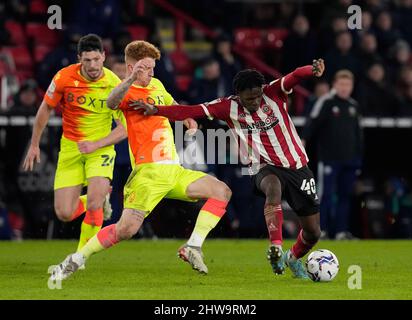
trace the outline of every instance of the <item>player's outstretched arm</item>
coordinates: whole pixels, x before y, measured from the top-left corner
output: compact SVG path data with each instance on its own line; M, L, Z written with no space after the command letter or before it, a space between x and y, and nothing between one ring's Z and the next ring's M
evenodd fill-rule
M109 135L99 140L95 141L82 141L78 142L78 147L80 152L84 154L92 153L98 149L108 146L113 145L118 143L127 137L127 132L120 120L116 119L116 128L111 131Z
M28 170L32 171L34 166L35 159L37 163L40 163L40 149L39 147L41 136L47 124L50 117L51 112L53 108L51 107L43 100L36 115L33 127L33 130L29 149L28 150L25 159L23 163L23 170L28 172Z
M195 120L191 118L188 118L183 120L183 125L189 130L186 132L190 135L194 135L198 129L198 124ZM179 105L179 103L175 100L173 100L172 105Z
M320 77L323 75L325 68L324 59L314 59L312 65L304 66L296 69L292 72L286 75L283 80L283 90L288 91L296 85L303 80L314 76L316 77Z
M109 95L107 100L107 104L108 108L113 109L117 109L122 100L132 84L141 76L144 69L146 67L142 61L138 61L134 66L132 73L121 83L111 91Z
M205 118L209 115L205 112L205 107L201 105L179 105L161 106L157 106L145 103L141 101L132 101L128 106L133 109L138 111L142 111L146 115L155 115L162 116L166 117L172 121L182 121L188 118L197 119L201 118Z

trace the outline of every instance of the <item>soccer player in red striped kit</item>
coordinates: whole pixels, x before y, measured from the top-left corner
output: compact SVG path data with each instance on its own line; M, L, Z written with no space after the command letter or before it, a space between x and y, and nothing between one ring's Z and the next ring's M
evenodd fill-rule
M249 69L241 71L234 77L233 84L236 95L215 100L209 103L189 106L180 105L176 106L156 106L136 101L129 105L136 110L144 109L147 116L153 114L166 117L173 121L183 120L187 118L214 118L225 121L243 145L254 152L249 156L251 161L251 168L257 169L252 179L255 191L266 198L264 214L271 243L268 252L268 258L275 274L283 274L285 270L285 264L289 267L295 277L304 279L308 277L300 259L316 244L320 236L319 213L319 204L313 172L306 166L309 160L293 123L287 112L288 96L292 91L293 87L303 80L314 76L319 77L323 74L325 67L322 59L316 59L313 64L298 68L285 76L266 84L263 75L257 71ZM290 250L283 252L282 247L282 230L283 216L281 204L283 197L297 214L302 228L295 243Z

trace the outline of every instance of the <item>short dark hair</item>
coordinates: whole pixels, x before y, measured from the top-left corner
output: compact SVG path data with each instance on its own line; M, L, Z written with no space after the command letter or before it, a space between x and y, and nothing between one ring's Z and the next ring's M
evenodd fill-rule
M206 58L206 59L202 61L201 65L202 67L206 67L216 63L218 63L218 61L212 57L210 57Z
M235 93L238 93L247 89L252 89L257 87L261 88L260 87L265 84L265 79L263 75L261 73L254 69L246 69L237 73L233 80L233 86Z
M80 38L77 48L78 55L81 55L83 51L84 52L95 51L103 52L103 45L102 40L98 35L94 34L89 34Z

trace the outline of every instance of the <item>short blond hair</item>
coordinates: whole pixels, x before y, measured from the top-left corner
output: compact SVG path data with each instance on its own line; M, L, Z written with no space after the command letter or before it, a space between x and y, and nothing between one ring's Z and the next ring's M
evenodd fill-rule
M150 43L145 41L140 40L136 40L128 44L125 49L125 59L133 59L137 61L148 57L157 60L159 60L161 56L160 50L157 47Z
M333 81L334 82L338 80L343 78L352 80L353 82L354 80L354 76L352 72L350 70L346 69L341 69L343 70L339 70L334 76Z

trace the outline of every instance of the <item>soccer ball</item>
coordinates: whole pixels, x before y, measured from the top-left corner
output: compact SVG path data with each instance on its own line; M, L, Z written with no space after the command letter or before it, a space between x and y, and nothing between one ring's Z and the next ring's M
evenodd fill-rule
M328 250L324 249L319 249L309 254L306 261L306 266L307 272L309 276L312 280L316 282L321 281L330 281L334 279L338 273L339 269L339 263L337 258L334 253Z

